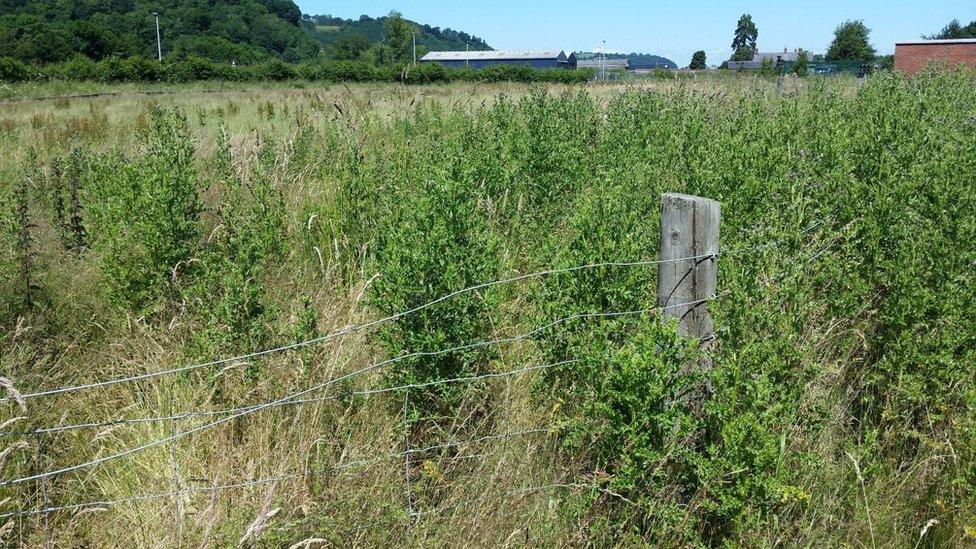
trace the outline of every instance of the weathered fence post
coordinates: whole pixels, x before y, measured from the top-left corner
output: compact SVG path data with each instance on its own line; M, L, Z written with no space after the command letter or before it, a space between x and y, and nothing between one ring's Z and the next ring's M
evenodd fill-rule
M662 196L661 239L658 291L658 306L664 308L663 313L666 319L679 318L679 334L704 340L713 337L713 322L708 310L707 301L715 296L717 289L717 256L719 249L720 204L713 200L682 194L666 194ZM677 261L683 258L696 258Z

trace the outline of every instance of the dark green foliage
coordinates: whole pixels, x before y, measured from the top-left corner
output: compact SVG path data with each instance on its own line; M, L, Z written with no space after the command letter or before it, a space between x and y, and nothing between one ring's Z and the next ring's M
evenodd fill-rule
M747 61L753 59L758 50L757 44L758 34L758 29L750 14L743 14L738 21L731 47L733 51L732 61Z
M436 296L496 278L495 242L484 206L472 187L476 182L442 164L410 183L410 191L402 187L395 206L383 217L375 253L380 276L371 286L372 302L384 316L419 306ZM491 307L484 294L469 293L409 316L400 318L381 330L380 336L390 356L418 352L430 352L488 339L492 336ZM416 358L395 363L390 378L397 383L416 383L482 373L496 352L491 346L440 355ZM464 386L444 385L411 395L411 403L425 415L450 414Z
M835 37L827 52L826 57L827 61L874 61L876 54L874 49L870 44L870 31L863 21L849 20L835 29Z
M16 59L9 57L0 57L0 81L13 82L20 82L34 79L37 75L36 70L32 67Z
M700 50L695 52L689 66L689 69L694 70L703 70L707 68L707 58L705 50Z
M809 74L809 61L807 52L801 51L798 56L797 59L792 68L792 73L801 78L806 78Z
M927 39L969 39L976 38L976 21L972 21L967 25L963 26L958 19L954 19L941 30L940 32L930 36L926 36Z
M86 0L78 2L14 2L0 8L0 57L9 56L29 63L52 63L66 60L78 54L97 60L118 56L155 58L157 53L154 11L159 11L164 55L172 54L178 57L197 55L226 63L235 59L240 63L275 57L294 62L316 57L320 46L298 26L302 14L291 0L172 0L163 4L142 0L118 2L100 2Z
M327 47L327 54L334 60L351 60L359 58L350 56L350 45L357 45L353 50L362 52L385 41L387 27L390 16L375 18L365 16L358 19L344 19L327 15L312 16L302 24L313 37ZM402 21L418 30L417 39L418 51L422 48L428 51L460 51L464 50L479 51L491 49L485 41L462 31L457 31L447 28L443 29L404 19ZM365 47L359 48L365 40Z
M364 35L354 32L352 33L344 34L330 44L329 51L329 55L333 60L348 61L359 60L370 46L370 42Z
M141 154L131 158L115 153L98 159L87 174L85 186L85 208L89 215L88 227L93 249L97 252L114 301L135 311L148 307L161 297L168 296L174 280L198 245L200 209L194 160L194 141L189 133L186 119L182 112L154 109L148 115L145 129L140 132Z

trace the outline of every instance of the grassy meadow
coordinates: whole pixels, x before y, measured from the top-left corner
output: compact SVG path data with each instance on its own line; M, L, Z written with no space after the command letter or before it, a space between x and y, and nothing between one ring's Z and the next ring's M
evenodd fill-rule
M976 540L976 74L963 73L772 81L749 77L580 86L506 84L275 86L251 90L193 86L100 88L107 97L38 99L97 90L6 85L0 105L0 378L0 537L7 546L297 547L366 546L966 547ZM609 262L653 262L659 249L660 195L670 191L713 198L723 205L718 295L709 305L717 327L710 351L678 337L657 311L655 265L604 266L535 277L467 292L406 315L397 315L465 287L535 272ZM31 393L171 370L139 380L34 397ZM270 354L187 368L329 335L324 341ZM703 407L686 404L685 390L709 387ZM708 372L680 375L702 353L713 366ZM94 424L41 434L37 429Z

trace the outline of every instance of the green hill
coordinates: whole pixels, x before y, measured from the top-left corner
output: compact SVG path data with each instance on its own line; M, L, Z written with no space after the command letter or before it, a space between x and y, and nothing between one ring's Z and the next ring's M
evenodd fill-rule
M307 28L315 39L324 45L329 46L344 40L348 41L360 37L372 45L384 42L384 27L387 17L375 18L365 15L357 19L344 19L327 15L319 15L305 17ZM434 27L407 20L406 22L417 27L419 31L417 38L418 49L429 51L461 50L468 49L476 51L493 49L484 40L468 33L447 28Z
M300 9L290 0L80 0L68 2L51 0L0 0L0 55L34 63L44 63L64 60L80 53L96 60L114 56L156 56L156 39L153 12L159 11L164 55L183 57L192 54L218 61L246 63L274 57L290 61L314 58L320 50L319 44L301 28L302 16Z

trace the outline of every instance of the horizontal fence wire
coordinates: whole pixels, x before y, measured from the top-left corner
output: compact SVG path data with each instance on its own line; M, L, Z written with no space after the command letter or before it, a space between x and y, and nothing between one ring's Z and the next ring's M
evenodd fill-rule
M540 271L471 286L450 293L416 307L382 318L361 324L345 327L316 338L238 356L164 370L78 385L47 389L31 393L24 393L14 396L0 398L0 403L22 401L80 391L106 387L173 375L221 365L250 360L270 355L315 345L391 322L430 308L458 296L493 287L519 282L529 279L602 268L619 268L657 265L687 261L695 261L719 256L717 253L676 259L598 263L566 268Z
M440 385L456 383L471 383L484 380L511 377L526 373L556 368L576 363L580 360L573 359L547 364L526 367L504 372L496 372L479 375L386 387L351 391L322 397L296 400L279 404L275 407L297 406L316 403L342 400L346 398L361 396L368 396L413 389L421 389ZM263 403L212 411L192 411L164 416L109 420L102 422L82 423L17 432L0 432L0 437L20 437L53 434L76 430L106 428L122 426L186 420L204 417L212 417L231 414L256 408Z
M303 474L293 473L274 477L258 479L233 484L201 487L187 487L177 491L149 494L109 500L102 500L29 510L13 511L0 514L0 520L16 517L44 515L62 512L111 507L132 503L168 499L194 493L210 493L270 484L301 478ZM496 440L506 440L523 436L552 432L552 427L502 433L468 440L459 440L410 450L398 453L391 453L377 459L357 461L339 465L335 468L341 470L362 466L367 466L410 455L427 453L437 450L469 445L473 445ZM473 459L485 457L493 454L478 454L470 456L459 456L455 459Z
M320 391L341 382L410 358L431 357L483 347L517 342L528 339L553 327L570 321L593 318L609 318L640 315L669 309L699 306L712 300L712 298L679 304L631 311L603 313L588 313L569 316L551 322L541 327L521 335L484 341L438 351L414 353L400 356L359 369L273 401L249 408L213 422L112 454L86 462L54 470L9 480L0 480L0 486L8 486L55 476L96 466L119 459L193 435L253 413L301 398L309 394Z

